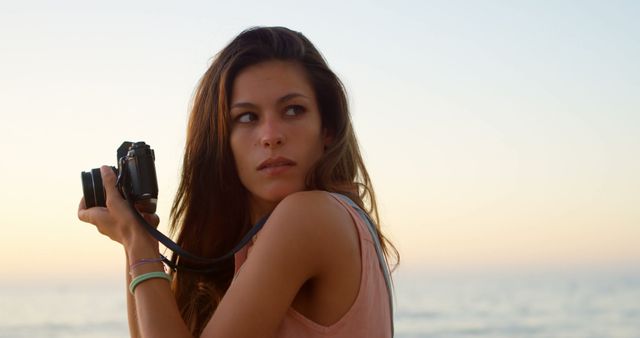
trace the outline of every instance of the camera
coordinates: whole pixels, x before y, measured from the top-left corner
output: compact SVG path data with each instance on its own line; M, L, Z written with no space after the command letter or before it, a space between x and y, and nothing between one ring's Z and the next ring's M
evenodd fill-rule
M156 211L158 191L157 177L154 163L155 159L154 151L144 142L123 142L117 151L117 163L118 167L111 167L117 177L117 181L116 186L123 197L131 202L139 211L147 213L153 213ZM106 206L106 196L99 168L95 168L81 174L84 198L86 207L88 208L96 206Z

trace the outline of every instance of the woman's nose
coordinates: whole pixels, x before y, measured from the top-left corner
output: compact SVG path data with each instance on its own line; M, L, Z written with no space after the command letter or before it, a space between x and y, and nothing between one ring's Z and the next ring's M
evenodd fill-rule
M278 122L270 119L266 119L263 126L262 131L260 138L260 144L265 147L270 148L274 148L283 145L286 140L286 138L281 127Z

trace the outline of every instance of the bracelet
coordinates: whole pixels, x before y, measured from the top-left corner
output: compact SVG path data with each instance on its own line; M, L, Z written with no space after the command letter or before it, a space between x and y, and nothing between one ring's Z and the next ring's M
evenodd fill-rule
M129 286L129 290L132 295L134 294L134 291L137 286L141 283L145 281L150 279L159 278L167 280L169 282L173 281L172 280L171 276L163 272L157 271L153 271L155 272L151 272L143 274L134 278L131 282Z
M138 260L129 267L130 271L132 271L137 267L141 265L151 263L161 262L163 261L163 257L157 257L159 258L154 258L148 259L150 258L144 259L142 259Z

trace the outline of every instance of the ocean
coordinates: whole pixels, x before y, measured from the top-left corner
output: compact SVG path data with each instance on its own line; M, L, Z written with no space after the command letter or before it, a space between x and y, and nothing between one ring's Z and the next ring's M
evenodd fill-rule
M398 337L465 338L469 337L488 338L640 338L640 270L633 272L625 271L575 272L569 271L480 273L426 274L419 278L399 278L396 285L397 293L396 330Z
M640 273L614 273L572 274L567 272L536 274L464 274L428 273L398 274L395 281L396 294L395 337L474 338L537 338L548 337L571 338L640 338ZM124 297L124 286L121 281L105 282L49 282L20 284L3 282L0 291L0 338L40 337L45 338L99 338L128 337Z

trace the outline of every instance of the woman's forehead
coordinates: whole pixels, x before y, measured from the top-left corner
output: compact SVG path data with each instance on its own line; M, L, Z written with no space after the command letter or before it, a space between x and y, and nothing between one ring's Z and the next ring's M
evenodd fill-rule
M304 99L315 99L314 91L308 79L305 69L299 63L288 61L272 60L249 66L239 72L234 81L232 86L231 105L245 102L252 103L256 103L262 101L276 101L284 98L289 99L298 97Z

